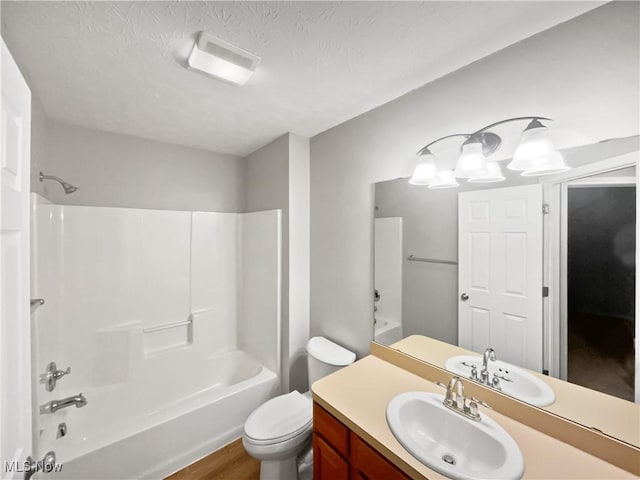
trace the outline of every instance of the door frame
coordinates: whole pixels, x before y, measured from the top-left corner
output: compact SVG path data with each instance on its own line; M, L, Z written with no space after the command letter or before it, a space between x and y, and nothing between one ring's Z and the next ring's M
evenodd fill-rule
M612 185L629 184L629 177L619 177L614 180L586 179L588 177L634 166L638 172L640 165L640 150L579 167L568 172L539 179L543 186L544 203L549 206L548 213L544 219L544 267L544 277L549 289L549 295L545 300L543 315L545 342L545 365L551 375L566 380L567 307L566 303L567 293L566 275L567 271L567 251L566 247L567 231L567 207L566 202L568 185L594 186L608 184ZM635 402L640 403L640 323L640 306L638 302L640 290L640 282L636 281L635 324L635 373L634 388ZM636 279L640 278L639 252L640 246L640 195L636 195Z

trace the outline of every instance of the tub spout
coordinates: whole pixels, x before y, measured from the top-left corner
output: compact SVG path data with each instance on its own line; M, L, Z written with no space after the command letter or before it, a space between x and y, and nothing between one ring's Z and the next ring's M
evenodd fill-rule
M76 408L84 407L87 403L86 397L81 393L79 394L59 400L54 400L49 402L45 404L40 406L40 414L54 413L59 410L68 407L75 405Z

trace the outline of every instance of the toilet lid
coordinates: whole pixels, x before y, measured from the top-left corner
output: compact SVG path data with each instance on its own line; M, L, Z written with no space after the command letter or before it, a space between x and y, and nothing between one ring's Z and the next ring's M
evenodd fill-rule
M312 421L312 400L296 391L293 392L273 398L256 409L248 418L244 426L244 432L246 436L255 441L262 442L276 443L295 436L309 427Z

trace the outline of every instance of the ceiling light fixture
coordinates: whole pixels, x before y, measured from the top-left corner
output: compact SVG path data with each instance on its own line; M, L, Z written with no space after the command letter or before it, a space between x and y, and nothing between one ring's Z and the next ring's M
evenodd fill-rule
M189 67L206 73L220 80L236 85L244 85L252 75L260 61L260 57L203 31L198 33L196 42L188 58Z
M540 176L563 172L571 169L564 162L562 155L553 145L547 135L547 128L540 121L551 121L551 119L535 116L510 118L493 123L471 134L453 134L442 137L428 144L419 151L415 169L409 183L416 185L425 185L431 188L451 188L459 185L455 178L465 178L470 183L491 183L504 181L505 177L498 162L486 159L502 145L502 137L488 130L503 124L517 121L530 120L529 124L522 133L522 138L507 169L522 171L522 176ZM436 158L429 148L436 143L454 137L464 137L465 139L461 146L461 153L454 168L443 168L438 171Z

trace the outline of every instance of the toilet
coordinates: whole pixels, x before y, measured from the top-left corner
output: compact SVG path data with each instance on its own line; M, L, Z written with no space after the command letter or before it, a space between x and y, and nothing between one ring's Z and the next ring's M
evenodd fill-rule
M243 445L249 455L261 461L260 480L298 480L297 457L309 444L312 427L312 400L310 392L302 393L294 391L276 397L267 401L251 413L244 424ZM355 362L355 354L323 337L312 337L307 344L307 365L309 384L346 366Z

